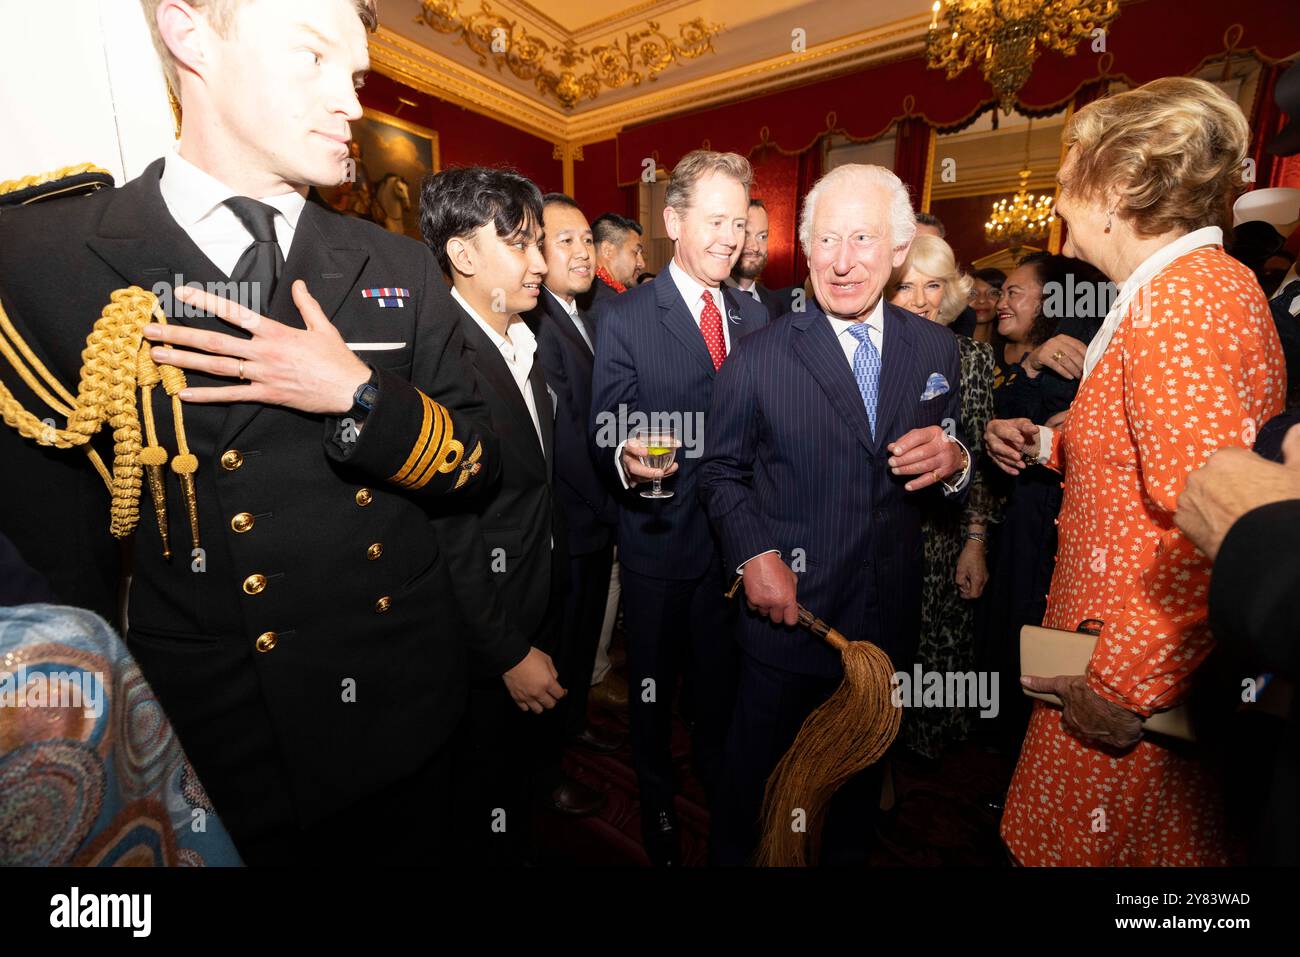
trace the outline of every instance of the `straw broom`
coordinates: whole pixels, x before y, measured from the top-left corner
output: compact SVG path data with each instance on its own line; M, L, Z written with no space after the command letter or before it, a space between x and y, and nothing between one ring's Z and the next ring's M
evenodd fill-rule
M901 709L892 702L893 663L882 649L868 641L851 641L799 604L798 622L840 652L846 677L835 693L805 719L794 741L767 781L762 816L762 833L755 861L760 866L804 866L817 858L826 811L832 796L841 785L880 758L895 740L901 722ZM738 575L726 595L733 597L742 580ZM802 819L803 831L794 826Z

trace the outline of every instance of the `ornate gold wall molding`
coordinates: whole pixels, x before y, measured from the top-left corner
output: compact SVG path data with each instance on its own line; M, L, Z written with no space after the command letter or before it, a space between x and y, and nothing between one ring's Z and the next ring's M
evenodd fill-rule
M499 73L506 68L517 78L533 82L540 93L554 100L568 112L580 102L595 99L603 90L640 85L643 80L653 81L673 65L714 52L712 40L723 28L697 17L679 24L676 37L671 36L654 20L586 50L569 38L550 42L520 23L496 11L488 0L479 0L479 10L464 14L460 8L461 0L422 0L418 21L443 34L452 34L478 57L480 67L494 61Z
M490 75L441 55L383 26L370 39L370 54L374 70L419 90L483 114L557 144L582 144L608 139L626 127L687 111L722 105L915 54L923 49L928 18L923 14L809 47L805 52L784 54L600 106L589 107L571 115Z

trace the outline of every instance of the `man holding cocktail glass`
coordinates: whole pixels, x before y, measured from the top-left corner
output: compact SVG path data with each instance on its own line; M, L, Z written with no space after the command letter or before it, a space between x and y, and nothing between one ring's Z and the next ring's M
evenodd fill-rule
M675 167L665 195L664 227L674 242L673 260L654 279L611 300L601 313L593 377L592 424L593 454L615 489L620 507L618 542L622 570L632 742L641 800L642 829L647 853L657 866L680 863L680 844L672 802L676 790L669 744L673 700L678 677L687 674L694 692L690 699L695 763L707 788L715 781L734 686L735 652L730 635L724 568L697 495L696 476L715 375L738 340L769 321L761 304L722 286L743 247L752 174L748 161L736 155L695 150ZM657 450L676 459L666 470L643 464ZM660 494L637 486L662 478ZM635 438L638 426L660 434L641 438Z

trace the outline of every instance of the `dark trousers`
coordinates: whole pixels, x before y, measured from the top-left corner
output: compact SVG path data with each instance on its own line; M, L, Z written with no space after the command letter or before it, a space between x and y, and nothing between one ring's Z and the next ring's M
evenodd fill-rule
M560 683L568 692L559 707L561 748L585 728L592 674L604 616L613 559L613 544L594 552L570 557L568 582L563 602L558 649L561 657L554 662L558 670Z
M718 776L727 724L730 719L736 679L737 648L732 635L733 604L724 597L724 583L719 567L696 579L672 580L641 575L624 566L622 570L622 592L627 653L631 737L643 813L670 809L676 790L670 746L672 712L678 678L689 675L690 711L693 721L692 746L695 767L707 790L711 790Z
M734 713L727 737L720 785L712 807L710 830L710 858L713 865L742 866L751 863L759 839L762 802L766 781L795 738L804 720L838 688L841 678L830 679L794 673L770 666L747 654L742 654ZM832 798L822 836L820 863L830 865L865 865L872 842L882 779L880 762L847 781Z
M471 689L469 706L456 740L455 798L459 856L465 865L480 867L510 867L523 865L532 856L532 788L538 772L538 743L546 733L542 722L551 715L519 710L499 677L475 682Z
M248 866L283 867L360 865L387 867L446 867L454 863L452 785L453 744L448 742L415 773L379 791L309 828L299 830L287 819L282 827L235 843Z

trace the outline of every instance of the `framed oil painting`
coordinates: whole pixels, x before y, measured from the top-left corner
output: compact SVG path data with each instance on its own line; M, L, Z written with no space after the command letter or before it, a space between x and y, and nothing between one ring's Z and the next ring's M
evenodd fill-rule
M420 184L425 174L438 171L440 167L438 135L435 131L389 114L366 108L362 119L352 125L351 158L352 177L334 188L322 188L318 191L325 204L342 213L371 220L391 231L420 239L418 221Z

